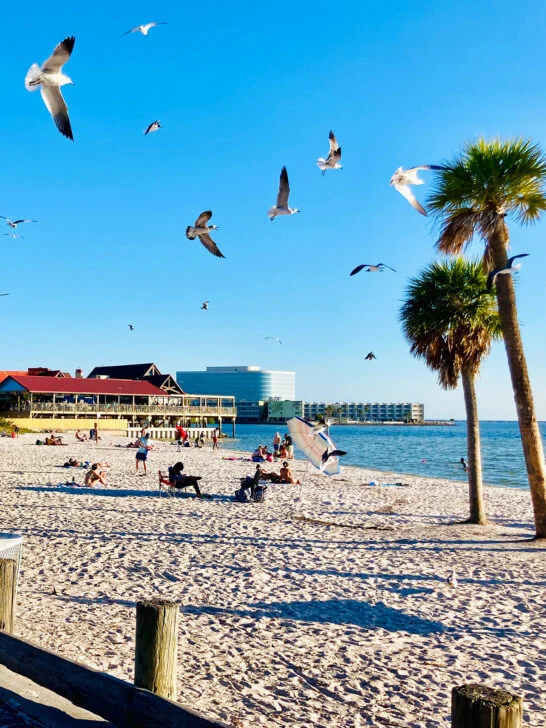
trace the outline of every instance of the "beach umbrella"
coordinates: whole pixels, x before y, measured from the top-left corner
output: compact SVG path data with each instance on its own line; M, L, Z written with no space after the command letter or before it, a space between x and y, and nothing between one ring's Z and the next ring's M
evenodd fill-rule
M295 445L314 466L326 475L334 475L340 472L339 460L335 459L330 460L323 469L322 456L328 448L332 451L336 449L330 437L324 432L314 432L316 428L310 423L304 419L299 417L294 417L287 421L288 429Z

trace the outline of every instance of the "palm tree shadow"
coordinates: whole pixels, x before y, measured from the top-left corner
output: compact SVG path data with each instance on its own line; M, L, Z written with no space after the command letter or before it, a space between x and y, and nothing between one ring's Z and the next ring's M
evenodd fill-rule
M379 602L374 604L350 599L332 599L323 601L305 601L270 603L256 603L245 608L231 609L205 605L201 606L189 605L184 606L180 609L186 614L203 615L224 615L229 614L240 617L280 619L325 624L351 625L367 629L375 629L380 628L394 632L404 631L413 634L426 635L451 631L440 622L405 613Z

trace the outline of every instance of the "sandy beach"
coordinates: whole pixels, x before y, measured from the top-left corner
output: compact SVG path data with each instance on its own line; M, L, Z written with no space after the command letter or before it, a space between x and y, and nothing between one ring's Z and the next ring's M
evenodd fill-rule
M24 549L17 608L17 634L59 654L132 681L136 599L157 595L175 600L181 604L179 652L179 701L236 727L309 725L321 727L397 726L431 728L450 726L450 688L466 682L478 682L520 693L524 699L526 727L544 728L546 711L546 558L546 543L534 543L530 494L522 490L486 487L486 511L493 524L487 528L451 524L468 516L467 484L346 467L338 477L326 478L297 460L292 465L303 486L270 485L265 503L237 504L231 499L241 476L254 473L254 463L227 459L247 453L188 449L179 454L171 444L160 441L150 455L148 477L135 477L134 451L114 446L129 440L107 436L99 445L77 443L69 432L66 447L36 447L36 434L0 440L0 530L24 534ZM187 473L202 475L202 490L214 497L209 501L198 501L190 492L178 498L158 497L157 471L182 458ZM82 484L85 471L59 468L71 455L80 460L109 461L109 488L87 489L57 485L73 477ZM454 569L459 583L453 590L445 581ZM384 484L403 482L409 487L364 485L372 480Z

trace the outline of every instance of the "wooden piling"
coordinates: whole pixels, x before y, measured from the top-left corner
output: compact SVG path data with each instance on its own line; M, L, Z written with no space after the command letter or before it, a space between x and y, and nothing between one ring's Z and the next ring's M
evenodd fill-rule
M0 629L9 633L13 632L15 609L17 570L17 560L0 558Z
M523 709L522 698L506 691L475 684L467 684L452 689L452 728L482 728L486 726L493 728L522 728L522 719Z
M135 677L134 682L136 686L147 689L167 699L176 700L178 621L179 608L177 604L164 599L154 598L150 600L141 600L137 602L136 609Z

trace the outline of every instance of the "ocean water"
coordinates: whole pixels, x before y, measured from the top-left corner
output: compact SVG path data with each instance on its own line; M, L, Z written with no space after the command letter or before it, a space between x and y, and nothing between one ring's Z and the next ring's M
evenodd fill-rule
M331 426L330 434L336 446L348 452L341 463L385 471L460 480L466 477L460 464L460 457L467 459L466 423L459 421L453 426ZM528 488L522 448L517 422L483 421L480 425L482 452L483 477L486 484L508 487ZM282 435L288 430L284 425L237 425L235 439L226 438L221 441L222 449L237 449L251 452L258 444L267 444L271 446L274 434L278 430ZM546 423L540 423L542 438L546 441ZM225 433L230 433L230 428L226 427ZM296 452L296 457L301 457L301 453Z

